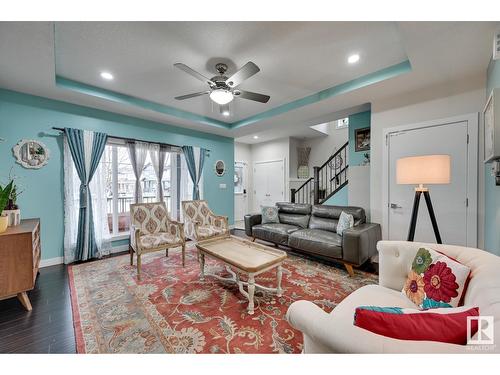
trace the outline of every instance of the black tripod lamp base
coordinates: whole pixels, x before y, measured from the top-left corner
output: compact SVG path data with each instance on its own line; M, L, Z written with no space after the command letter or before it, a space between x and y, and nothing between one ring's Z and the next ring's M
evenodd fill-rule
M421 195L423 194L427 207L430 217L432 225L436 240L438 244L442 244L442 242L437 223L431 200L429 192L426 188L416 188L415 193L413 207L411 217L410 225L408 233L407 241L413 241L414 239L415 232L420 200Z

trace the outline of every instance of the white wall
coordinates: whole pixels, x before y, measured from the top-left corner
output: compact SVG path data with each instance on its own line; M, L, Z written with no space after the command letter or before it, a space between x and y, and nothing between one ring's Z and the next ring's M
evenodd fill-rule
M320 136L315 138L307 139L300 143L300 147L311 147L311 150L309 162L310 172L312 177L312 171L314 166L320 166L339 148L348 141L348 128L336 129L335 122L328 123L328 136Z
M354 206L365 208L365 213L368 221L371 220L370 209L370 166L349 166L348 173L348 178L349 182L347 186L348 190L348 206Z
M384 145L383 129L402 125L411 124L482 111L485 101L485 91L484 84L479 78L472 82L467 82L461 87L456 83L452 86L435 87L416 93L412 93L389 100L372 103L371 136L371 159L370 192L371 220L378 223L382 223L382 183L381 179L382 173L382 153ZM478 213L478 247L483 248L484 238L484 166L479 156ZM480 125L479 144L479 155L483 155L483 137ZM464 91L464 86L469 89ZM442 96L436 98L436 94Z

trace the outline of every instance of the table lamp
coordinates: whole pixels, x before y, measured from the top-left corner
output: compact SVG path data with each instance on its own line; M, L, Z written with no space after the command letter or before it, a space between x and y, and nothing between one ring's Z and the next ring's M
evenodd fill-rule
M415 193L410 225L407 240L412 242L414 238L420 200L421 195L423 194L426 202L435 236L438 244L442 243L428 188L423 185L438 184L449 184L451 179L450 174L450 168L451 160L450 155L423 155L425 156L406 157L397 160L396 167L396 179L397 184L403 184L418 185L415 189Z

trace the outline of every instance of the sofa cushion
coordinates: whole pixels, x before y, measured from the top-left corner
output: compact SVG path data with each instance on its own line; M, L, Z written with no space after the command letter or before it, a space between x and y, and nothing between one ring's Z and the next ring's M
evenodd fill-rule
M319 205L314 205L311 212L314 217L319 217L323 218L328 219L338 220L342 211L346 212L345 213L353 215L354 221L354 225L358 225L366 222L366 218L364 209L360 207L348 206Z
M417 252L411 266L408 276L402 291L408 298L418 306L422 308L451 307L457 307L460 301L465 289L467 279L470 273L470 268L430 248L421 247Z
M277 223L270 223L268 224L262 224L256 225L252 227L252 235L257 238L267 241L280 244L287 245L288 243L288 238L289 234L295 231L300 229L299 227L287 224Z
M299 249L311 253L331 258L342 259L342 247L341 249L342 238L336 234L328 231L313 229L303 229L295 231L291 234L288 240L288 245L293 248Z
M278 208L274 206L264 206L262 207L261 208L261 215L262 219L261 219L263 224L270 223L279 223L278 210Z
M306 215L310 215L311 213L311 205L309 204L295 203L283 202L279 202L275 204L278 208L280 213L297 214Z
M402 340L435 341L459 345L467 345L468 329L470 328L470 335L474 336L478 328L478 320L471 320L469 328L468 318L479 316L479 309L475 307L443 308L424 310L395 307L361 306L355 309L354 325L380 335Z
M354 226L354 219L352 215L347 213L343 210L338 221L336 232L341 236L343 235L344 230L351 228Z
M280 213L279 216L279 222L285 224L293 225L299 227L303 229L308 228L310 217L310 215L294 214L284 213Z
M139 241L141 248L145 250L149 250L157 248L163 246L167 246L174 243L181 243L181 238L166 232L159 232L161 233L147 234L143 234L139 237Z
M336 233L336 229L338 224L338 220L336 219L332 219L314 216L311 216L309 223L309 228L312 229L318 229L328 231L335 233Z

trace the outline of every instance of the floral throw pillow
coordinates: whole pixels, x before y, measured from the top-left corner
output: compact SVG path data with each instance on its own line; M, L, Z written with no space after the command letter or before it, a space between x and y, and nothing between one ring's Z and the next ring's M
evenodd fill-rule
M470 272L470 268L449 258L445 255L431 249L424 248L420 248L417 253L412 263L412 266L402 291L410 300L421 308L426 309L446 307L457 307L461 299Z
M278 208L274 206L262 206L261 209L262 220L262 224L271 223L279 223Z
M353 215L345 213L346 212L342 211L339 217L337 226L336 231L338 235L342 236L344 230L351 228L354 226L354 219Z

